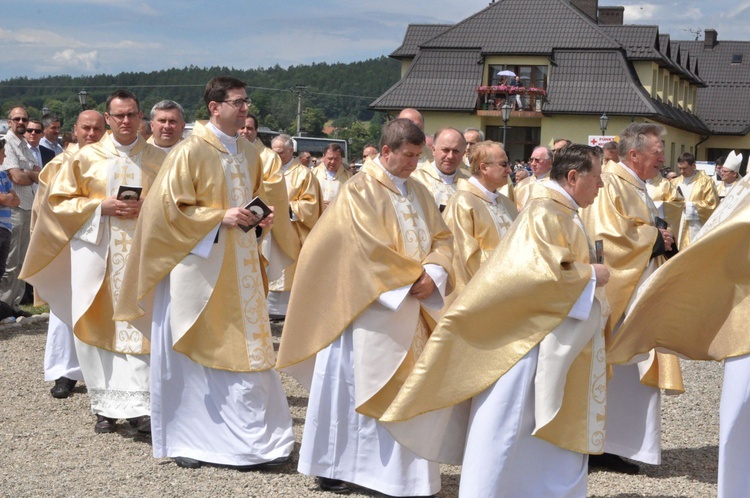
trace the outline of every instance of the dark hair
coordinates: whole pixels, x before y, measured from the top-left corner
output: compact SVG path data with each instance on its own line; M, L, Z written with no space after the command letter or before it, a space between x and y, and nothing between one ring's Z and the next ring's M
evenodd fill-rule
M247 117L253 120L256 131L258 130L259 126L259 124L257 116L255 114L248 112Z
M599 158L596 148L587 145L577 144L572 144L558 150L554 157L550 173L550 178L558 182L562 180L567 181L567 176L570 171L574 170L583 175L588 174L594 168L594 160Z
M42 121L35 119L29 119L28 123L27 124L27 128L28 130L28 125L33 123L36 124L40 125L42 129L43 132L45 128L45 126L42 122Z
M115 99L119 99L124 100L131 99L135 101L137 106L138 110L140 110L140 104L139 100L134 93L123 89L119 89L113 93L106 98L105 109L108 114L110 109L111 102Z
M677 161L679 163L688 163L692 167L695 163L695 157L692 153L688 152L683 152L679 157Z
M323 157L324 156L326 155L328 151L336 152L340 153L342 157L344 156L343 149L338 143L329 143L324 149L322 153Z
M4 149L5 144L6 142L4 138L0 138L0 149Z
M405 118L397 118L385 124L382 129L380 143L380 149L387 145L391 150L395 150L405 143L422 146L425 142L425 134L418 126L411 121Z
M603 150L617 150L618 146L617 142L613 141L610 141L605 143L602 147Z
M222 102L226 99L228 91L233 89L246 88L246 83L236 78L227 76L215 77L207 83L204 92L204 102L207 108L210 102Z

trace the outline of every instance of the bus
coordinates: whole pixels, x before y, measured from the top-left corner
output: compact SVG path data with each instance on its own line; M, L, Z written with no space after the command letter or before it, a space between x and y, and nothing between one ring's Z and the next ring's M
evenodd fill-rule
M329 144L334 143L340 145L343 151L343 163L348 165L348 144L346 140L338 139L323 138L302 136L294 136L293 139L295 143L295 152L297 156L302 152L309 152L314 157L321 158L324 150ZM262 126L258 131L258 138L270 149L272 140L281 133L271 130Z

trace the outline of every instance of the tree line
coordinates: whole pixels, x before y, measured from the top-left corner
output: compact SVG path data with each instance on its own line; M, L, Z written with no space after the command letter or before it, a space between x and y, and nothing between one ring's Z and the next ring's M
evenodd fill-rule
M156 102L165 99L175 100L185 108L187 122L208 117L202 98L205 83L217 75L229 75L240 79L248 83L248 94L252 102L251 108L259 117L261 125L272 129L295 133L298 98L298 87L302 92L302 131L309 136L324 136L323 126L330 121L335 128L337 138L353 138L357 143L377 140L383 117L367 109L367 105L401 78L399 62L383 57L350 63L317 63L283 68L278 65L269 68L243 69L216 67L201 68L194 66L149 72L126 72L115 75L101 75L73 77L64 75L35 78L21 77L0 81L0 109L4 115L14 105L23 104L28 108L32 117L40 117L44 106L63 119L63 130L70 130L81 107L77 95L83 89L89 94L88 109L104 110L104 103L108 95L118 88L132 90L139 98L145 115Z

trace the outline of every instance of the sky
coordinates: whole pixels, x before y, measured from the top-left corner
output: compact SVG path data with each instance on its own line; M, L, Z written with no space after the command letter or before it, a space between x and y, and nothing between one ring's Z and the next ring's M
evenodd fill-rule
M352 62L387 55L399 46L409 23L455 23L487 7L489 0L380 0L373 2L326 0L288 0L281 2L262 0L231 1L162 0L158 2L139 0L4 0L0 24L0 80L21 76L117 74L121 72L150 71L193 65L201 67L224 66L245 69L327 62ZM669 0L656 3L608 0L600 0L600 6L625 5L625 24L655 24L675 39L695 39L694 30L717 29L719 40L749 40L750 0Z

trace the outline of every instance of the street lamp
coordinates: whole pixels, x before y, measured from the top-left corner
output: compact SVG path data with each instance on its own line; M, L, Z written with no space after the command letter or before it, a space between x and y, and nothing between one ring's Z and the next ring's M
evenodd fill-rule
M509 105L506 100L506 102L501 108L501 115L503 122L503 147L507 147L506 141L507 127L507 123L510 119L513 107Z
M82 110L86 110L86 105L89 97L89 93L84 90L81 90L78 94L79 102L82 108Z
M609 119L606 114L607 113L603 113L599 120L599 123L602 134L602 136L604 136L606 131Z
M45 104L42 109L42 116L49 114L50 110Z

